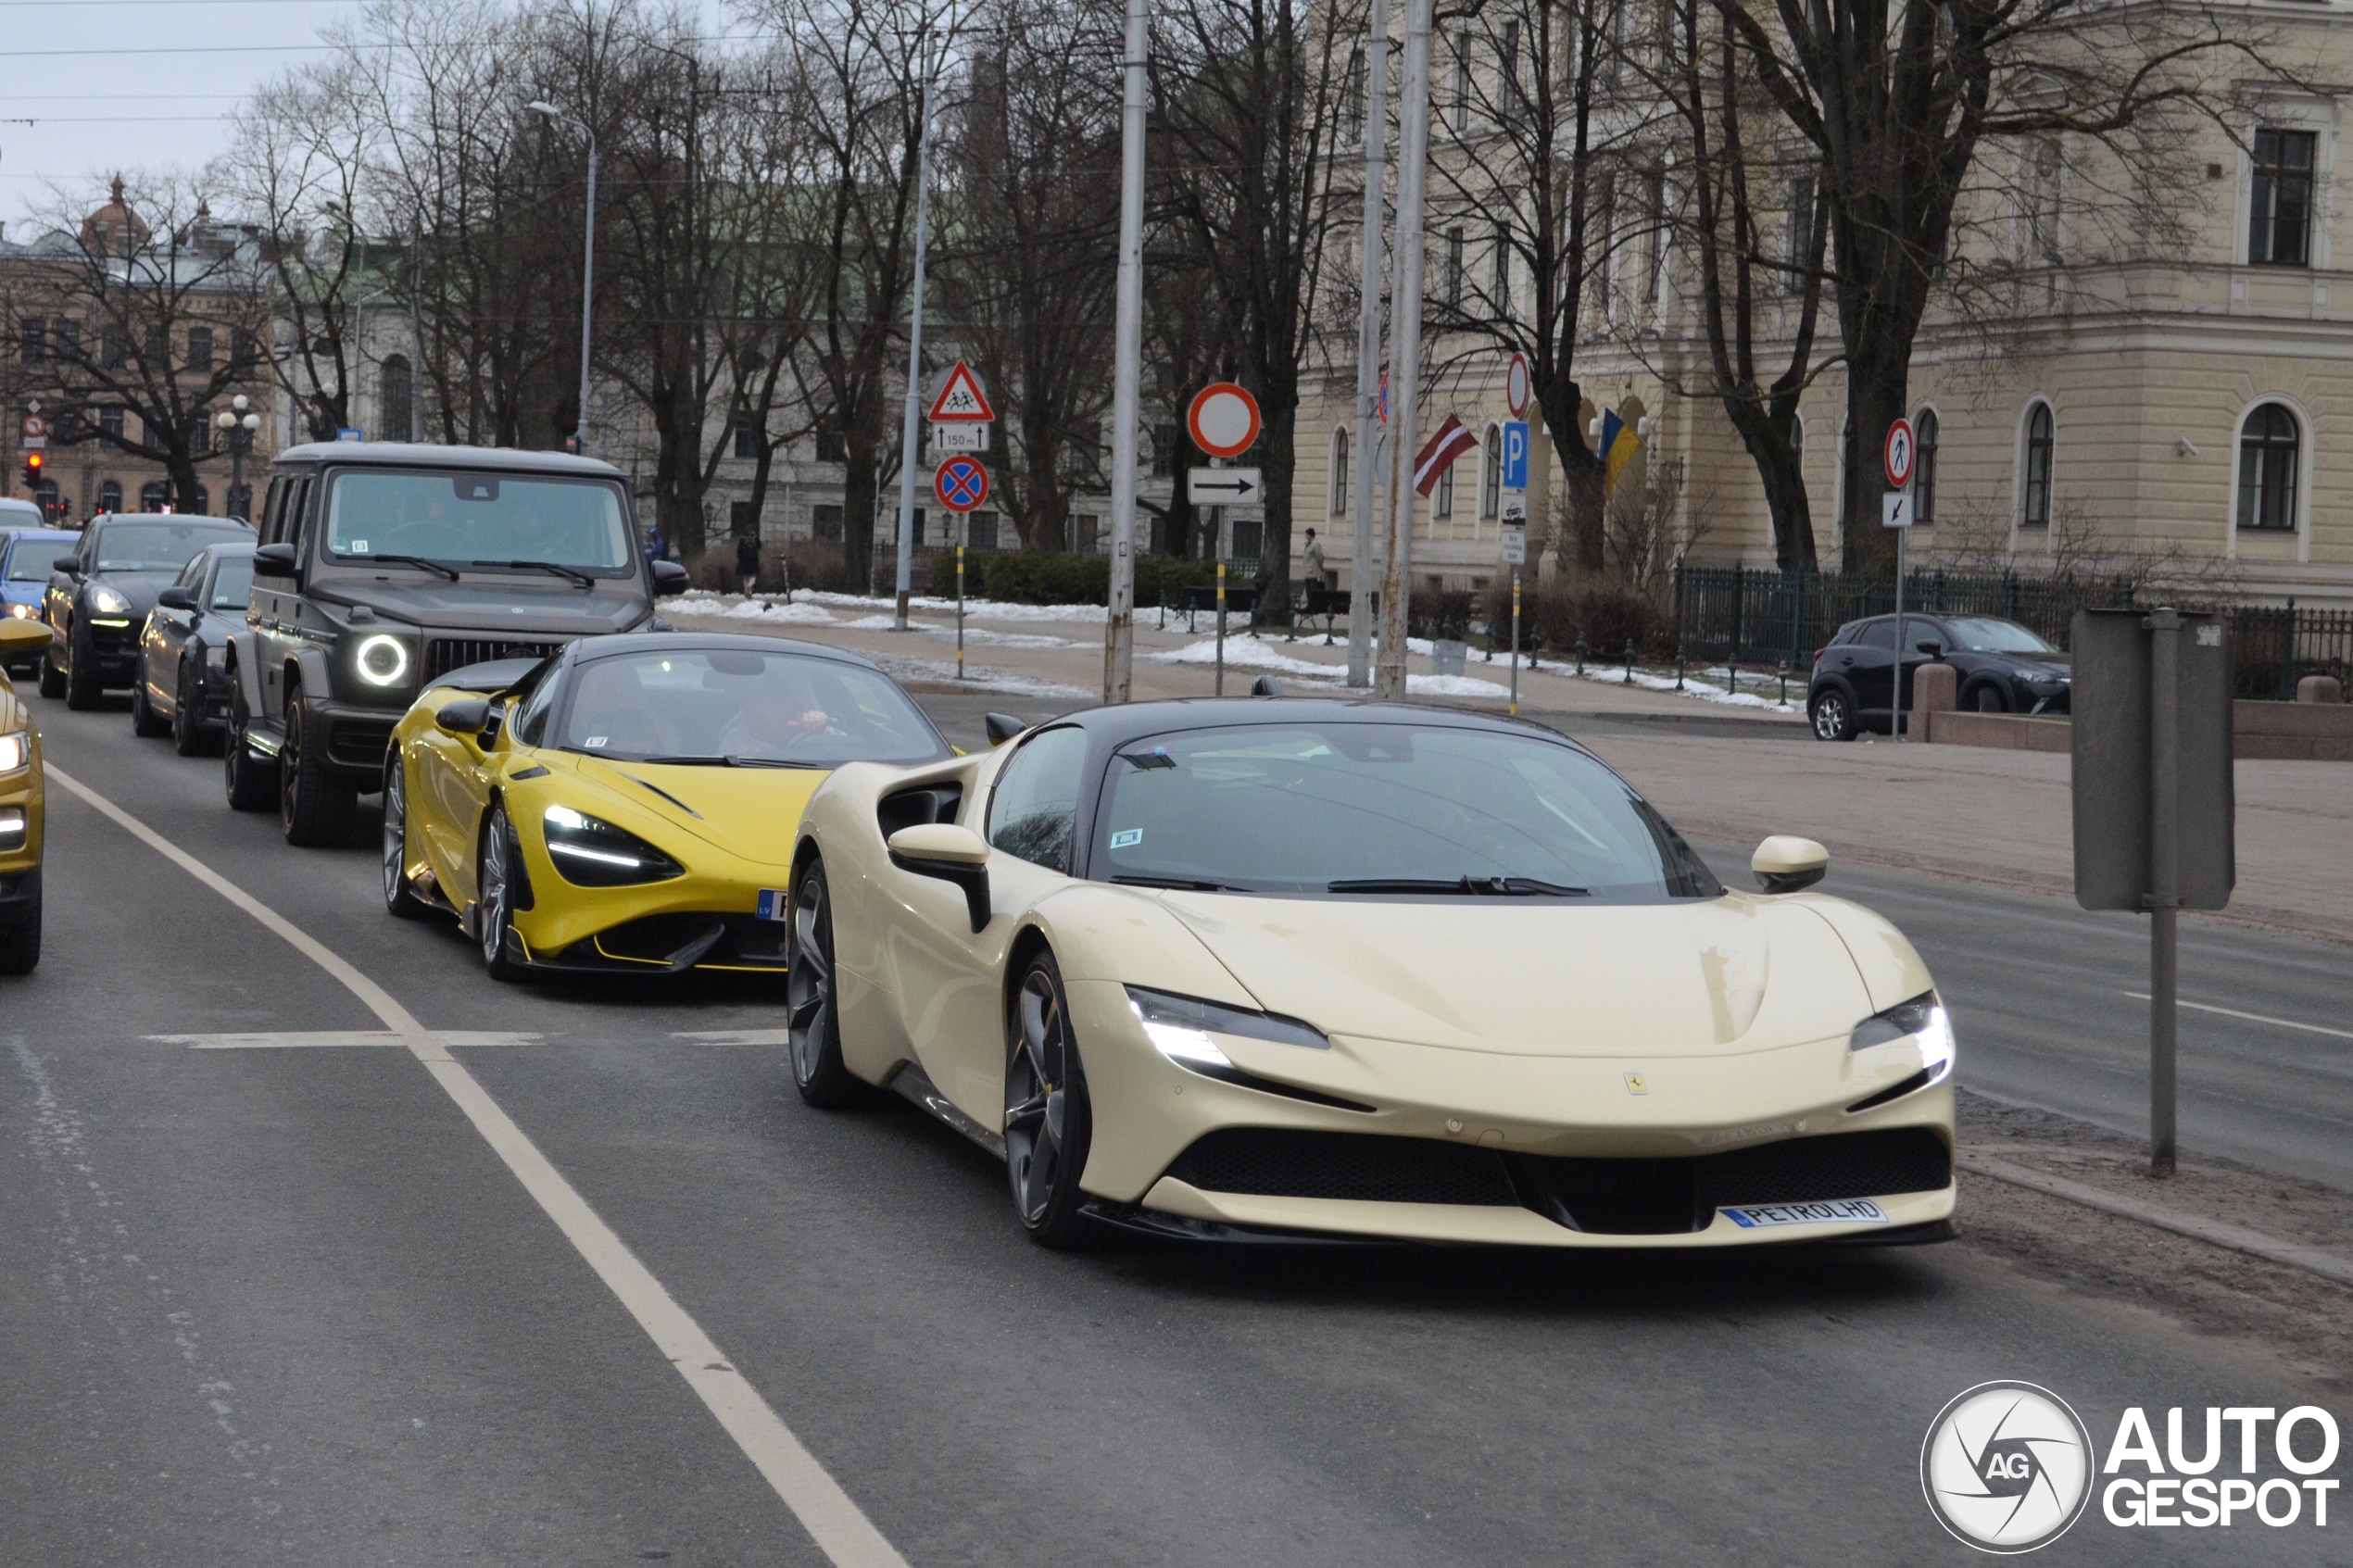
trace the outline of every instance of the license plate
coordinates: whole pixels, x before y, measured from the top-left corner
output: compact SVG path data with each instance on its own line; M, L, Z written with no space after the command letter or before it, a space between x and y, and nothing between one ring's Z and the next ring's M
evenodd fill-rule
M784 890L762 889L758 892L756 909L757 918L765 921L782 922L789 919L790 911L788 896Z
M1869 1223L1887 1223L1889 1215L1871 1199L1852 1199L1722 1208L1720 1211L1744 1229L1799 1224Z

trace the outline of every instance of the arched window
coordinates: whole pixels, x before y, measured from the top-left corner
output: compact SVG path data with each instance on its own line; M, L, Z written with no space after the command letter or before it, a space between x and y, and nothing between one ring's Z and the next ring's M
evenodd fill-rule
M2032 406L2027 419L2020 527L2039 529L2047 528L2051 522L2055 421L2048 404L2038 401Z
M381 363L379 399L381 435L383 439L398 442L412 439L412 394L410 362L404 355L393 354L385 357Z
M1345 428L1335 431L1332 438L1329 478L1330 515L1340 517L1348 515L1350 503L1351 460L1351 436Z
M149 481L142 486L140 499L142 511L150 513L162 511L170 500L170 489L167 481Z
M2280 403L2267 403L2255 408L2246 417L2240 434L2237 515L2238 528L2290 530L2296 526L2296 491L2300 456L2300 426L2293 411Z
M1481 476L1479 516L1483 521L1499 519L1503 459L1502 434L1499 427L1491 424L1486 434Z
M98 488L98 508L101 512L117 513L122 509L123 490L120 482L113 480L102 481Z
M1912 485L1914 499L1914 521L1916 526L1931 526L1935 520L1936 469L1941 423L1933 409L1922 408L1915 420L1915 458Z

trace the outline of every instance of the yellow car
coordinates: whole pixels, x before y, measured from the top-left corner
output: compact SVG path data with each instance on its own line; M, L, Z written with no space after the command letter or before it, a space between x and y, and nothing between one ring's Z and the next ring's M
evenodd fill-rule
M758 636L663 633L606 635L574 642L545 661L502 660L455 671L429 685L396 728L384 774L384 901L396 918L454 911L497 979L528 971L675 973L697 968L785 972L789 962L790 859L803 806L834 767L852 760L915 764L950 759L954 751L908 695L872 661L842 650Z
M43 764L39 737L31 728L30 713L6 675L6 666L20 659L44 653L52 638L48 627L35 621L0 618L0 975L29 973L38 963L41 947L43 819Z

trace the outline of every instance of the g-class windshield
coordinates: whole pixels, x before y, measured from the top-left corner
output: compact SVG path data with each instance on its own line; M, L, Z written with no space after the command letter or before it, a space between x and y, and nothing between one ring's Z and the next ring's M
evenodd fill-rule
M637 571L618 487L605 481L467 471L346 470L333 476L327 508L326 550L337 563L356 565L407 560L449 569L508 571L556 571L564 575L626 576Z

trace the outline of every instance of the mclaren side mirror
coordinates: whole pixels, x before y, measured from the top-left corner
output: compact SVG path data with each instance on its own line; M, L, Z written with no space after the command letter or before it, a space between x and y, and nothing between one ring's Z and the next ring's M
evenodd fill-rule
M446 732L477 738L489 724L491 705L487 698L461 698L443 705L435 713L435 723Z
M53 640L53 632L45 622L11 617L0 618L0 656L21 657L44 651Z
M157 608L194 613L198 611L199 607L193 593L185 587L174 585L162 589L157 596Z
M1752 870L1761 889L1768 895L1799 891L1821 882L1827 873L1828 851L1820 843L1806 838L1775 834L1763 840L1752 858Z
M985 731L991 747L1000 746L1018 735L1029 727L1026 721L1016 717L1000 713L990 712L985 715Z
M667 596L685 593L690 585L690 578L686 568L680 562L665 559L656 559L651 564L654 591L657 596Z
M973 932L977 934L986 928L991 916L989 884L986 863L990 852L988 844L974 831L953 823L928 823L902 828L889 836L887 846L892 865L912 874L937 878L959 886L964 892Z
M256 575L277 577L292 577L296 574L297 561L296 546L281 543L258 546L252 557Z

